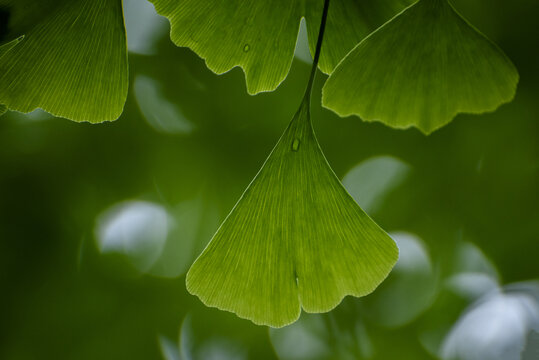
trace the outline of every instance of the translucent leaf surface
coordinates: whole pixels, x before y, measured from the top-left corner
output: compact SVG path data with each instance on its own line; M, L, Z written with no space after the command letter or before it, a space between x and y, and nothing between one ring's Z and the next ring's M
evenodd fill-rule
M342 116L357 115L367 121L379 121L396 128L416 127L427 134L448 123L458 113L480 113L494 110L500 105L513 99L518 81L518 74L514 66L498 47L476 30L459 15L446 0L420 0L387 23L356 46L337 67L323 87L323 104Z
M198 297L207 305L231 311L256 323L279 327L293 322L299 317L301 308L308 312L326 312L335 307L345 295L363 296L373 291L387 275L397 260L398 250L392 239L365 214L346 191L329 166L319 147L311 125L308 104L305 100L264 165L204 251L191 268L187 276L187 289Z
M0 45L0 58L1 58L5 55L14 47L18 44L24 39L24 35L21 36L15 39L4 44Z
M24 36L20 36L20 37L16 39L2 45L0 45L0 59L6 54L15 46L23 40ZM0 103L0 116L4 114L8 110L7 106Z
M245 1L233 0L206 1L190 0L149 0L154 3L158 13L168 18L171 23L171 38L178 46L189 47L205 60L208 67L218 74L226 72L238 65L245 70L248 92L252 94L264 91L274 90L286 77L292 61L301 18L305 16L310 40L311 53L314 53L317 32L322 12L323 1L307 0L283 0L269 1L249 0ZM359 0L334 0L328 17L326 45L320 60L320 69L329 74L340 60L363 38L413 0L381 0L375 1Z
M338 64L357 43L400 11L417 0L332 0L326 27L324 48L321 54L319 65L320 70L328 74L332 72ZM311 50L314 54L316 42L318 27L323 1L313 0L304 0L304 15L307 20L308 35Z
M128 84L126 43L121 0L72 0L50 1L15 0L0 0L0 11L8 14L8 19L6 39L13 39L24 34L24 40L5 55L0 58L0 101L10 109L25 112L29 112L39 107L55 115L78 121L97 122L116 119L121 114L126 97Z

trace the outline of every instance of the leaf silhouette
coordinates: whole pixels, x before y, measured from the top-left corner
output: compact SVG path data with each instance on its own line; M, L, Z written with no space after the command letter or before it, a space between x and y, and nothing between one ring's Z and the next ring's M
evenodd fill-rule
M323 89L323 104L341 116L356 115L367 121L380 121L387 125L398 128L416 127L428 134L451 121L457 113L481 113L494 110L500 105L511 100L514 96L518 79L517 71L511 62L496 45L486 38L461 17L446 0L420 0L366 38L351 51L330 76Z

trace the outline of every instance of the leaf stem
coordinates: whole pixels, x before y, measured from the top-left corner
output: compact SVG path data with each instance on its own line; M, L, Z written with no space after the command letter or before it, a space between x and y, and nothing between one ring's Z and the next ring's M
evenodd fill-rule
M320 55L326 24L329 5L330 0L324 0L324 5L321 22L319 30L316 48L310 75L309 80L304 97L304 102L310 103L311 94L314 81L317 70Z

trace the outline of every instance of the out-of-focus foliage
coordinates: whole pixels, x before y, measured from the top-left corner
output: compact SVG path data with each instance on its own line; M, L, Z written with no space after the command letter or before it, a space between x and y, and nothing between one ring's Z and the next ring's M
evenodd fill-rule
M377 156L363 161L348 172L344 177L342 181L344 185L355 200L367 213L375 213L383 203L386 195L399 186L406 179L411 167L400 160L390 156Z
M503 360L521 360L522 350L526 348L527 336L539 328L539 282L524 284L514 284L503 289L498 289L488 292L468 308L451 330L444 340L441 351L441 356L445 359L451 359L478 360L482 359Z
M533 360L539 358L539 332L535 331L531 331L533 332L530 332L527 340L526 346L522 353L522 360Z
M465 343L453 342L451 332L461 333L466 314L494 301L501 292L522 298L535 309L532 281L539 279L537 260L539 157L538 50L530 46L530 39L538 38L537 1L453 1L461 13L505 50L520 71L521 81L514 100L494 113L479 115L458 115L453 123L425 138L416 130L395 131L380 124L340 118L318 106L323 78L315 83L312 116L320 144L339 179L382 155L409 169L379 195L382 201L372 208L373 219L392 234L406 234L417 240L423 270L426 257L435 276L434 296L399 325L385 324L381 316L369 315L370 296L395 307L401 299L385 299L385 295L419 273L394 272L381 287L367 298L347 298L330 313L302 316L296 325L270 332L232 314L205 307L185 290L185 269L202 250L253 177L296 109L310 68L302 61L294 61L288 78L276 92L253 96L246 95L243 74L238 68L220 77L208 71L203 61L187 49L176 48L165 33L152 46L154 54L130 54L131 86L138 75L153 80L164 101L175 104L192 127L190 132L167 131L144 118L136 91L131 90L123 116L116 122L96 126L77 124L36 112L26 115L8 111L0 120L0 278L2 289L0 320L0 359L166 359L190 354L192 359L203 359L208 354L239 354L249 359L290 359L305 348L321 349L320 356L365 359L427 360L440 358L458 348L464 360L475 359L463 351ZM125 202L151 203L167 211L171 226L161 256L144 275L124 251L101 253L95 230L103 213ZM491 343L527 344L520 352L529 358L534 352L532 323L512 321L527 337L490 336ZM492 312L497 324L506 324L503 313L520 313L520 304L503 301L501 311ZM475 340L486 338L492 320L477 318ZM298 325L307 328L295 343L278 341ZM362 186L349 182L346 188L362 202ZM384 166L377 166L370 173L386 174Z

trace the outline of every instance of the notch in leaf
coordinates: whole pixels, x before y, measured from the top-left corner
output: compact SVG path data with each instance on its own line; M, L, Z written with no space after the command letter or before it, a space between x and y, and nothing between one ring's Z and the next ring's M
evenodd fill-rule
M258 324L279 327L292 323L299 317L301 308L308 312L326 312L337 306L345 295L363 296L373 291L383 280L397 261L398 251L394 242L357 204L344 188L330 167L317 142L310 120L310 94L319 56L324 26L322 22L315 59L306 93L299 109L261 169L205 249L189 270L186 281L188 291L198 296L206 305L233 312ZM324 14L325 18L329 1L326 0Z
M419 0L362 41L346 56L331 75L323 88L323 105L342 116L357 115L367 121L379 121L396 128L416 127L428 134L451 121L458 113L481 113L495 110L499 105L511 101L514 96L518 80L518 74L513 64L497 46L474 28L458 14L447 0Z
M23 34L25 39L0 58L0 104L4 104L10 109L25 112L29 112L39 107L55 115L78 121L98 122L117 119L121 113L127 96L128 80L126 40L123 20L121 0L0 0L0 11L9 14L8 18L6 39L13 39Z
M252 0L203 1L197 0L150 0L155 6L157 12L168 18L171 24L170 38L178 46L189 47L206 61L207 67L218 74L224 73L237 66L241 66L245 73L248 93L254 94L264 91L273 91L286 77L291 66L301 18L305 18L310 41L311 54L315 52L317 33L322 11L323 2L316 0L274 0L270 1ZM320 58L319 68L326 73L331 73L340 60L362 39L414 0L332 0L332 11L327 20L326 43Z

